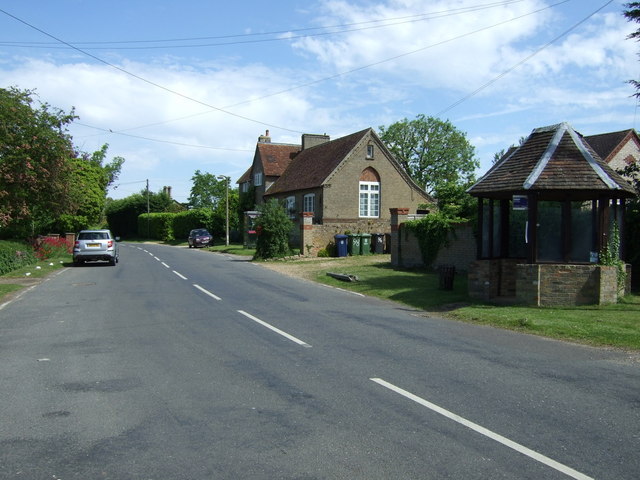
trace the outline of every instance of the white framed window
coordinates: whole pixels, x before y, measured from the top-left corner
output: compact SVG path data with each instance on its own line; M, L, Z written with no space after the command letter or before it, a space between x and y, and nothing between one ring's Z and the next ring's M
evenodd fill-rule
M315 213L315 194L306 194L303 198L303 212L311 212Z
M263 176L262 172L256 172L254 175L254 186L261 186L263 183Z
M241 190L241 192L245 193L249 191L249 182L243 182L240 184Z
M290 196L285 199L285 206L290 218L295 219L296 214L295 207L295 196Z
M378 218L380 214L380 182L359 182L359 216L361 217Z
M374 157L374 145L372 144L368 144L367 147L367 153L366 158L369 159L373 159Z

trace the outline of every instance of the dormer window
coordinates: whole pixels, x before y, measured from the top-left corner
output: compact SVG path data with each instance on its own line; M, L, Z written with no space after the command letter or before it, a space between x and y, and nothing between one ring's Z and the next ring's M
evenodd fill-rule
M374 148L373 144L368 144L367 147L367 154L366 158L369 159L373 159L374 157Z

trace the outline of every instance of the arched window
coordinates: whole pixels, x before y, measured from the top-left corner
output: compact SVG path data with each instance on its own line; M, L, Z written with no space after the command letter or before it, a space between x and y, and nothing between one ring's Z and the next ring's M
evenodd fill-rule
M378 218L380 215L380 178L376 170L368 166L361 174L359 184L359 216L369 218Z

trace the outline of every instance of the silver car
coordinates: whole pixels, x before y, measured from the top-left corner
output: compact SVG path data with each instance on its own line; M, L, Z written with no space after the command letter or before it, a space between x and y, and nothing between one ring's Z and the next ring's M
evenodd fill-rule
M74 264L78 265L86 261L108 261L110 265L115 266L119 259L118 245L110 230L105 229L103 230L83 230L78 233L73 250L73 260Z

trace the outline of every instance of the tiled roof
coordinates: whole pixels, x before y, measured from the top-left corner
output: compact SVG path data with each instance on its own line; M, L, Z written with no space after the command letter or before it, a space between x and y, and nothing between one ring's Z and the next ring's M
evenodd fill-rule
M256 147L256 155L260 155L261 160L265 176L273 176L280 177L289 165L292 159L301 149L301 145L268 143L258 143Z
M622 177L612 170L569 124L563 123L556 125L535 129L522 145L497 163L473 186L469 190L470 194L478 196L493 194L503 194L524 193L528 191L539 191L543 192L556 191L620 191L622 196L634 195L634 190Z
M370 128L303 150L294 158L287 169L273 185L267 190L267 195L317 187L323 184L326 179L371 129Z
M249 181L250 181L251 177L251 175L252 167L249 167L242 176L238 179L236 183L239 184Z
M626 130L595 135L587 136L583 137L589 144L604 161L608 161L608 158L626 138L634 133L633 129Z

